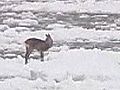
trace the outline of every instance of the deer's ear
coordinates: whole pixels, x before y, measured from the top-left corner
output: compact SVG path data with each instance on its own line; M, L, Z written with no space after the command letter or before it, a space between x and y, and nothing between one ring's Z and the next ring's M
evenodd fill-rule
M46 37L48 37L47 33L46 35L45 33Z
M48 33L49 38L50 36L50 34Z

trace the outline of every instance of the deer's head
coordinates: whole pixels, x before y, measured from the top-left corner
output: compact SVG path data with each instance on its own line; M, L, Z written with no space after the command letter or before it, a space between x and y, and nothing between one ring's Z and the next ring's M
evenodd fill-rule
M53 40L50 35L51 34L46 34L46 40L45 40L47 45L48 45L49 48L53 46Z

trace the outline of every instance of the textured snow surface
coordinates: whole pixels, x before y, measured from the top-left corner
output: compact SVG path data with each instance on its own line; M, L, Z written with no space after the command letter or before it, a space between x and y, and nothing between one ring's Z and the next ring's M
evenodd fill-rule
M1 11L0 18L0 90L120 90L120 51L120 17L119 13L120 13L120 0L0 0L0 13ZM39 38L45 41L45 34L49 33L54 41L54 46L45 53L45 61L43 62L40 61L40 56L39 52L33 52L30 56L29 62L26 66L24 63L25 48L24 41L31 37Z
M36 88L40 89L47 88L45 89L56 90L67 90L65 89L74 90L90 90L94 89L98 90L105 89L114 90L118 90L120 87L119 83L120 79L120 71L119 60L120 58L119 53L98 50L96 49L92 50L76 49L72 50L68 50L67 47L62 47L61 51L57 53L55 52L49 53L49 55L45 57L47 61L43 62L38 61L40 60L36 60L30 59L30 60L28 65L24 65L23 62L23 58L19 59L3 60L1 58L0 65L0 69L1 73L0 74L0 78L1 82L0 87L3 90L11 90L9 89L16 90L18 89L23 90L36 90Z

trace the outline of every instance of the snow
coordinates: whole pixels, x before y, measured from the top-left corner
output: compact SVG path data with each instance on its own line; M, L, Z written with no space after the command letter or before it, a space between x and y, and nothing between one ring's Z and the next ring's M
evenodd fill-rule
M30 90L43 89L45 88L49 90L59 90L57 89L64 90L68 89L71 90L94 90L92 89L99 90L103 89L114 90L119 90L120 86L119 83L120 79L119 70L120 69L119 64L119 58L120 60L119 52L107 51L103 51L96 49L93 50L77 49L70 50L68 46L64 45L65 46L58 47L54 47L49 50L49 54L45 54L45 62L42 62L39 60L34 59L30 58L28 65L24 65L24 58L20 56L21 55L17 56L14 54L5 54L4 57L14 57L16 58L6 59L1 58L0 65L1 63L0 71L1 71L0 75L1 81L0 88L3 90L14 90L18 89L23 90ZM35 37L45 39L45 33L50 33L54 40L57 41L69 41L74 40L77 38L82 38L87 39L93 41L103 42L107 40L108 41L111 39L120 39L120 32L118 31L101 31L89 30L78 27L74 27L71 29L66 29L63 27L59 25L55 24L56 25L52 25L49 27L55 28L51 31L44 31L46 30L32 32L28 31L23 32L19 32L15 31L18 29L20 30L24 29L19 27L13 28L11 28L3 32L1 32L1 42L2 40L1 49L3 50L6 48L10 50L11 51L24 51L24 46L19 45L16 43L22 43L23 45L24 40L30 37Z
M24 20L18 19L10 18L8 19L3 21L3 23L8 24L10 26L17 26L15 25L22 26L33 26L31 25L35 26L33 25L38 25L38 22L36 20L26 19L22 19Z
M116 90L120 88L120 86L118 82L120 81L120 72L119 70L120 68L118 63L120 58L119 53L113 52L103 51L95 49L93 50L76 49L72 50L67 50L63 48L60 52L56 53L56 52L51 53L47 56L49 60L50 61L46 61L43 63L39 61L29 59L31 60L27 66L19 62L19 63L14 60L13 61L9 60L1 60L0 62L1 66L0 71L1 71L0 76L2 81L3 78L2 84L0 84L0 86L2 89L3 90L7 90L12 88L12 90L16 90L16 88L18 88L24 90L28 89L31 90L36 90L36 88L42 89L43 88L49 89L50 90L54 88L56 90L59 86L60 90L67 90L65 89L74 90L90 90L94 89L99 90L103 89L103 88L111 90ZM5 87L6 84L8 84L8 87ZM55 82L60 82L57 84L55 84ZM52 54L55 53L57 54ZM4 80L5 79L6 77L6 80Z
M32 12L24 12L19 15L19 16L23 18L21 19L29 19L27 18L31 19L35 19L38 18L34 15L33 14Z
M5 25L0 25L0 31L4 31L10 28L8 27L10 26Z
M53 1L45 0L3 0L0 1L1 5L0 8L1 13L0 24L0 90L120 90L120 54L119 50L120 46L119 44L120 40L120 31L115 29L120 29L119 24L120 24L120 20L117 15L111 24L104 21L102 22L97 21L90 24L95 24L97 28L101 28L100 30L84 28L80 26L76 26L61 20L57 20L59 18L54 18L53 16L61 16L67 15L64 13L80 13L84 12L93 13L109 13L110 14L97 15L90 16L87 14L83 14L78 18L85 19L90 17L95 18L108 18L111 13L117 13L119 16L120 10L120 1L116 0L104 0L100 1L94 0L51 0ZM25 48L24 41L31 37L39 38L45 41L45 34L49 33L54 41L54 46L44 53L45 57L45 61L41 63L40 58L39 52L33 52L30 56L29 62L26 66L25 63L24 56L25 52ZM107 42L106 47L111 42L117 46L113 46L112 49L118 49L117 53L113 51L109 48L102 50L97 48L89 49L79 48L75 48L71 49L67 44L73 42L82 43L89 44L85 42L103 43ZM44 28L41 29L42 25L46 25L46 29L47 28L52 30L47 30ZM54 15L45 17L41 15L45 15L49 14L49 13ZM51 22L47 22L50 24L47 24L42 22L51 20ZM52 24L52 19L57 21ZM65 28L67 24L71 28ZM110 30L107 29L111 26Z
M16 31L20 30L18 31L22 30L22 28L18 27L14 28L12 28L4 32L1 36L3 36L4 40L5 38L7 39L9 39L5 37L10 37L10 40L12 37L14 42L14 40L20 43L23 43L23 41L26 41L24 40L30 37L34 37L38 38L45 39L45 35L46 33L50 33L52 36L55 42L58 41L69 41L73 40L72 41L76 39L77 38L84 39L88 39L90 41L102 42L111 40L115 39L119 40L120 38L120 32L118 31L102 31L100 30L96 31L93 29L89 29L89 30L78 27L74 27L70 29L66 29L62 27L64 26L58 24L58 26L57 24L49 26L47 26L53 28L53 30L51 31L47 31L45 30L32 32L26 28L24 29L23 27L23 30L25 30L24 32L20 32L20 35L19 32ZM19 41L16 39L20 39Z
M81 2L77 2L76 4L74 3L67 3L67 4L63 2L59 1L49 3L51 2L48 2L44 3L40 2L36 2L30 3L32 2L25 2L21 4L23 5L20 5L12 7L12 10L15 11L44 11L51 12L49 11L56 12L75 12L73 11L78 12L98 12L113 13L120 13L120 8L119 6L120 2L118 1L108 0L106 1L96 2L93 0L87 0L87 1L83 3ZM3 7L2 9L4 8L4 10L8 8L7 7Z

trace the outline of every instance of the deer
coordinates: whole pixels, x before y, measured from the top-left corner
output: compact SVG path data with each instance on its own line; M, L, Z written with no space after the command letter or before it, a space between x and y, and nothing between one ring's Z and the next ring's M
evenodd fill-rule
M25 41L26 52L25 55L25 64L29 63L28 62L28 59L30 55L33 51L34 50L38 50L36 51L40 52L41 61L44 61L44 51L49 51L47 50L53 46L53 40L50 35L51 34L46 34L46 39L44 40L39 39L35 38L30 38Z

